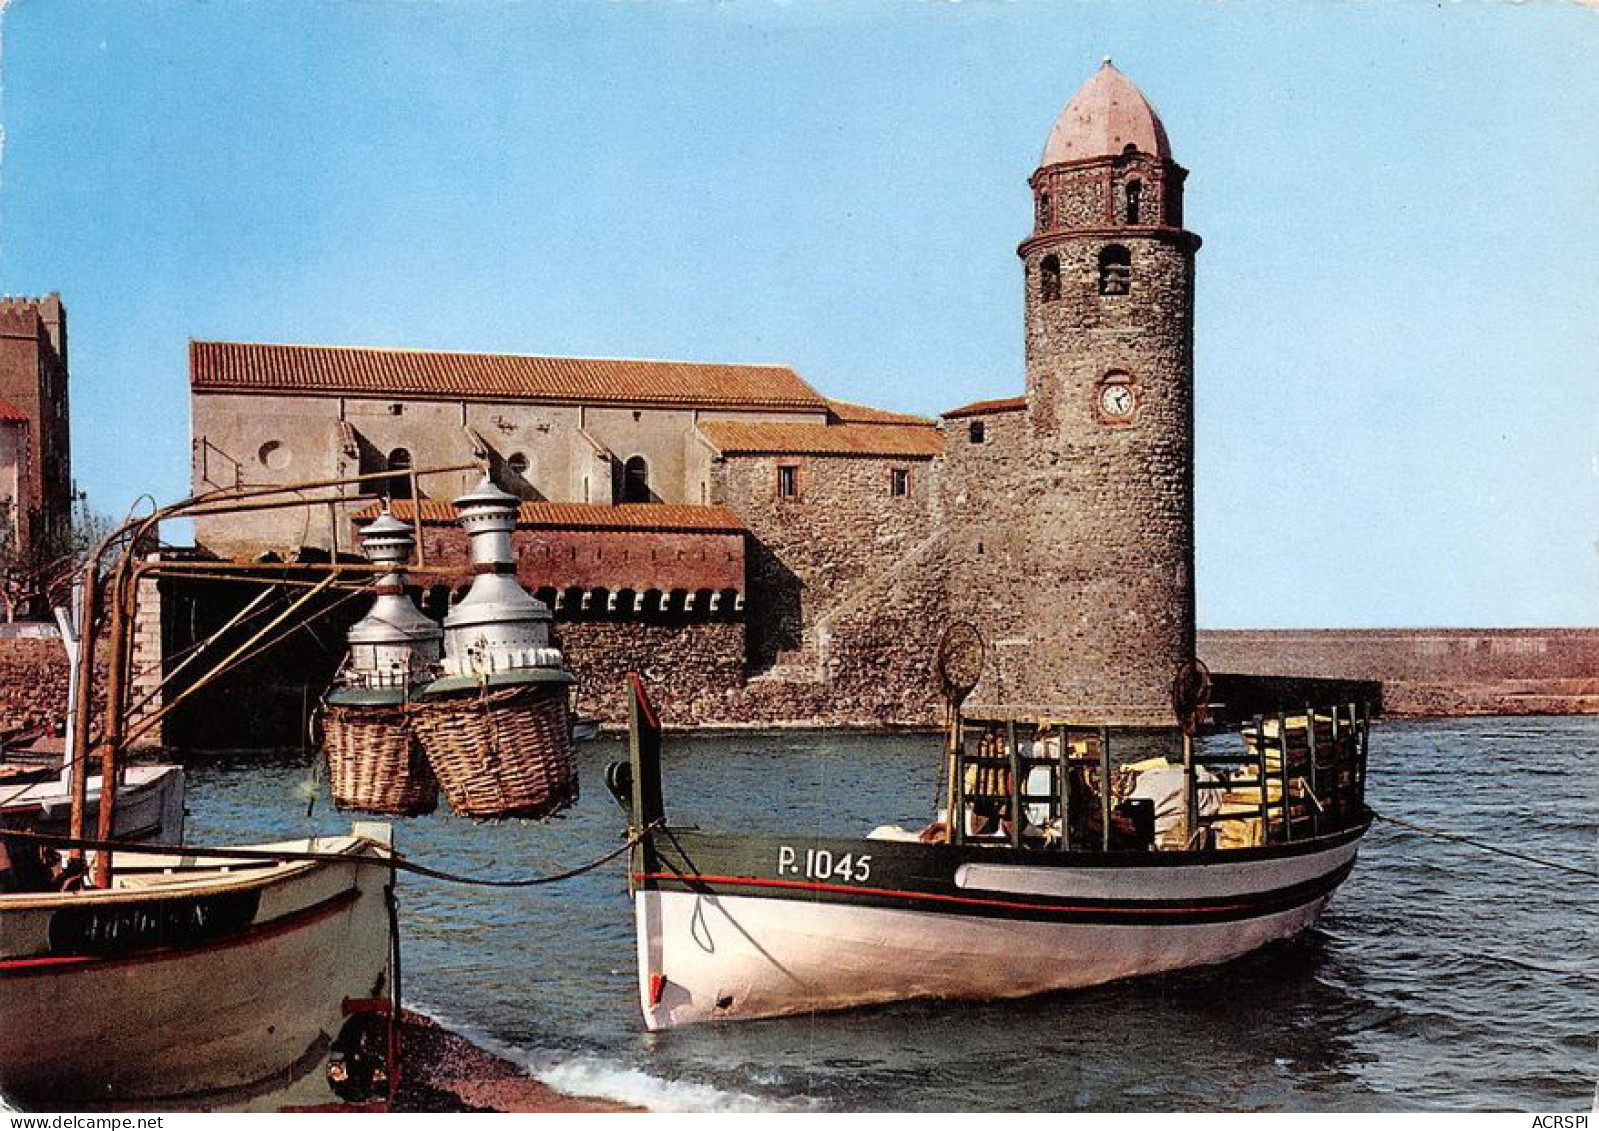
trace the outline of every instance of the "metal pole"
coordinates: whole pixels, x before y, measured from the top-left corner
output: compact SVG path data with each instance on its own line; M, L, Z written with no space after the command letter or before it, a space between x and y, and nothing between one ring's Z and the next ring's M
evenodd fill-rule
M1013 848L1021 848L1021 768L1015 721L1011 720L1006 723L1007 756L1009 775L1009 802L1011 822L1010 843Z
M955 745L954 770L951 780L951 808L947 818L951 843L959 845L965 842L965 779L964 732L963 728L957 732L958 737Z
M1071 786L1070 782L1072 769L1071 752L1067 726L1063 723L1058 726L1059 745L1058 760L1059 789L1058 808L1061 827L1060 849L1064 851L1070 851L1071 819Z
M1370 717L1370 703L1363 702L1358 705L1359 717L1358 730L1359 738L1357 770L1358 778L1357 803L1359 810L1364 810L1364 803L1367 767ZM1352 713L1357 709L1357 705L1352 705Z
M1259 816L1261 824L1261 844L1269 843L1269 831L1267 747L1263 716L1257 715L1255 719L1257 742L1256 746L1259 799Z
M83 840L86 826L89 746L93 684L93 660L96 636L95 623L98 585L96 561L92 560L84 568L82 583L83 592L82 613L78 628L77 676L76 682L77 698L74 704L69 755L72 768L72 783L70 833L74 840ZM70 860L81 864L85 858L84 849L75 847L70 852Z
M81 580L73 584L70 600L70 609L56 608L53 611L69 662L67 705L64 744L66 755L63 761L62 776L63 790L70 796L74 791L74 767L71 754L75 747L75 730L79 685L79 628L82 618L83 594Z
M1284 840L1290 842L1293 838L1289 786L1289 756L1288 728L1285 713L1279 711L1279 745L1280 763L1279 767L1280 785L1280 807Z
M1100 760L1100 794L1102 826L1102 850L1108 852L1110 848L1111 832L1111 793L1109 739L1109 728L1101 726L1099 730Z
M1194 749L1193 736L1185 732L1183 736L1183 756L1185 788L1185 836L1184 847L1192 847L1198 830L1198 815L1196 770L1194 762Z
M1315 711L1312 705L1307 702L1305 709L1307 724L1307 751L1310 792L1312 796L1311 821L1313 837L1320 835L1320 818L1322 805L1317 763L1318 751L1316 734L1317 722Z

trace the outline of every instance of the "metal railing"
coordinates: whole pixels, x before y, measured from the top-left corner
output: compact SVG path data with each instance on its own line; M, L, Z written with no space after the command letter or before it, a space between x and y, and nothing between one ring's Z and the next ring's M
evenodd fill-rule
M1154 800L1130 797L1138 774L1113 758L1113 731L1106 726L958 719L948 749L945 826L942 839L953 844L981 844L1060 851L1099 851L1156 848ZM1182 738L1181 832L1160 838L1162 849L1215 849L1286 843L1344 830L1365 819L1364 796L1370 709L1365 703L1350 703L1255 718L1241 728L1242 749L1199 749L1190 737Z

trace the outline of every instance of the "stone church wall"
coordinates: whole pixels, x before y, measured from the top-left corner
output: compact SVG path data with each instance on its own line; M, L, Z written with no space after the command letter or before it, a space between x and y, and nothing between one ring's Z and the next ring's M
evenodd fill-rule
M712 499L743 517L749 529L749 658L756 671L781 662L819 663L817 628L859 604L871 604L878 581L909 556L925 557L938 532L938 494L932 460L884 457L730 456L712 467ZM798 496L783 498L778 493L779 466L796 468ZM906 495L892 495L893 471L908 472Z

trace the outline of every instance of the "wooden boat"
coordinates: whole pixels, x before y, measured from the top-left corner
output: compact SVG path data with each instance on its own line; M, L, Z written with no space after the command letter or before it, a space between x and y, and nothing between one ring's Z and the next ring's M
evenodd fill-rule
M173 765L134 765L126 768L114 809L113 839L128 843L181 844L184 829L185 781L183 768ZM64 836L70 832L71 784L52 768L33 774L0 779L0 830L27 830ZM89 777L86 801L91 820L97 820L102 779L97 775Z
M331 564L318 582L299 582L300 596L178 693L138 717L130 690L131 632L140 580L182 565L137 557L164 519L277 505L285 494L305 506L299 487L228 490L185 501L129 523L101 544L86 566L80 624L87 627L76 657L77 696L72 715L70 817L65 838L0 829L0 1094L13 1103L61 1108L234 1106L310 1076L333 1052L325 1098L363 1099L393 1083L398 964L393 858L387 826L356 826L353 835L235 848L128 847L116 834L139 831L146 820L123 800L141 798L140 787L174 779L123 765L132 746L192 691L223 674L359 567ZM104 605L110 625L104 723L91 743L90 710L97 605ZM91 807L91 744L100 780L122 782ZM119 549L109 575L101 577L102 558ZM248 609L221 631L246 620Z
M1118 769L1108 729L955 718L948 744L948 812L958 816L915 834L889 828L859 839L728 835L672 826L665 819L660 776L660 727L634 679L631 765L607 774L641 836L629 874L636 921L639 992L647 1029L826 1010L913 998L1012 998L1226 961L1309 927L1351 869L1370 818L1363 802L1368 713L1356 705L1255 722L1241 751L1203 756L1185 740L1182 764L1149 769L1156 780L1177 772L1180 788L1138 798L1135 776Z
M356 826L355 836L300 840L207 856L118 852L108 887L89 890L0 894L0 1093L13 1103L49 1109L230 1104L284 1087L315 1069L347 1027L352 1034L368 1010L386 1007L392 989L390 901L394 879L386 826Z

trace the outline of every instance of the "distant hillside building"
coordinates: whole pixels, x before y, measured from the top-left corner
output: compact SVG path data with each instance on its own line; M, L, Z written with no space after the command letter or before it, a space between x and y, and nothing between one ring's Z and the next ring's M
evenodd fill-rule
M16 545L23 548L54 544L69 533L73 496L70 451L66 308L56 293L40 298L0 297L0 501Z
M1193 304L1196 237L1183 228L1183 180L1158 117L1143 96L1109 62L1062 111L1031 180L1034 225L1021 247L1027 366L1023 395L968 405L934 421L826 399L787 367L466 354L211 342L190 346L195 489L372 474L371 487L325 515L274 512L198 522L197 540L217 553L240 555L351 547L351 524L383 489L407 495L406 470L488 459L504 486L524 497L520 576L554 605L587 709L618 716L621 673L634 666L658 680L672 722L791 721L930 724L940 717L932 657L942 629L956 619L974 622L991 646L973 703L1081 722L1169 727L1171 677L1193 654ZM419 504L397 509L421 518L433 565L452 557L446 502L473 480L468 472L421 483Z

